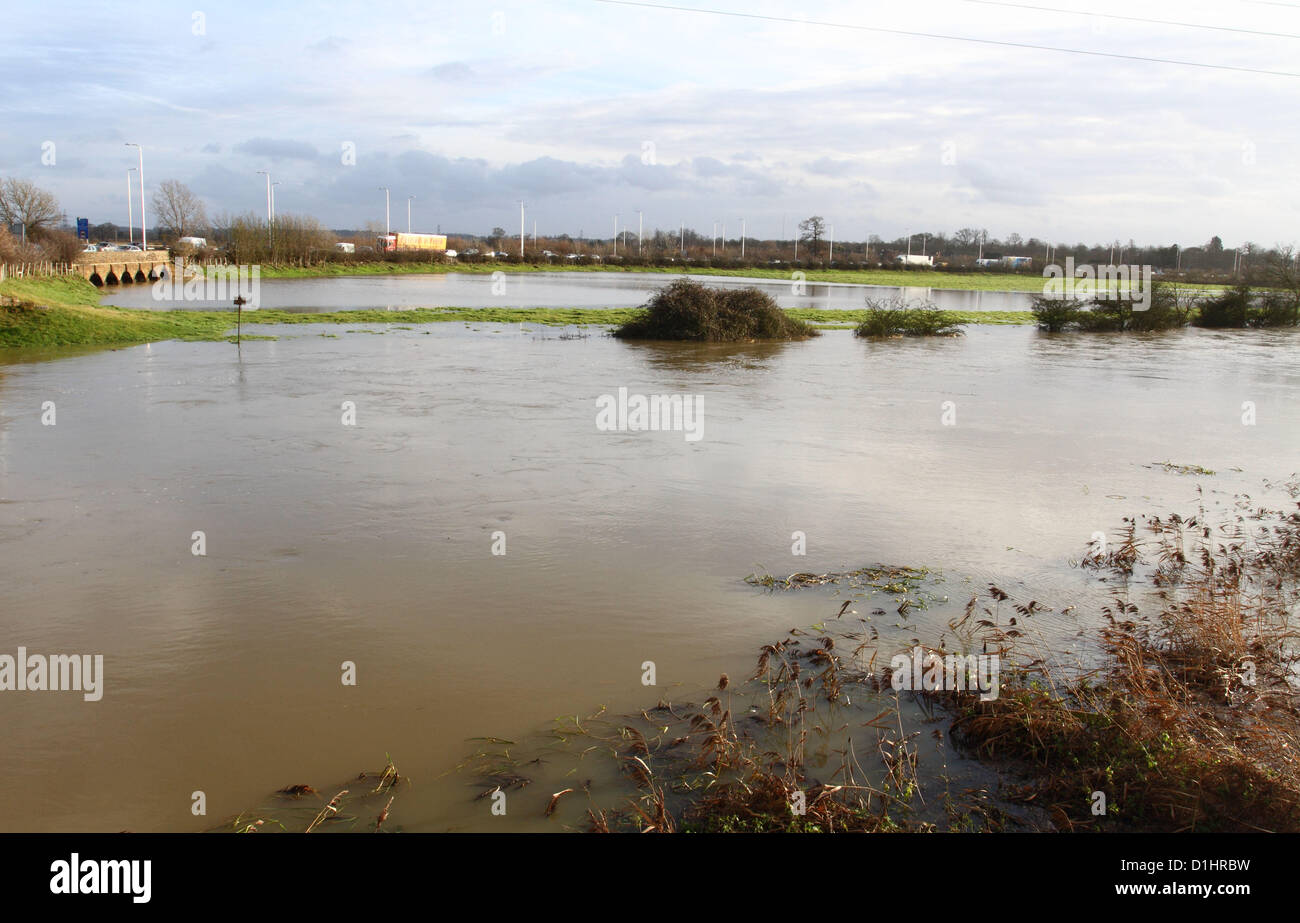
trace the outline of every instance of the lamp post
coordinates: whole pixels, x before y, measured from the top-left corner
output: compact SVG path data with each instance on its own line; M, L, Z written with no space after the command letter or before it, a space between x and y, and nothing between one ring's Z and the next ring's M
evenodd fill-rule
M525 204L522 200L519 202L520 208L520 217L521 221L520 228L520 259L524 259L525 237Z
M272 205L271 176L269 171L259 170L257 173L266 177L266 203L268 226L271 222L272 218Z
M741 247L741 260L743 261L745 257L745 248L746 226L745 218L740 218L742 224Z
M411 233L412 228L411 217L411 202L417 197L413 195L409 195L407 200L408 206L408 234Z
M133 218L132 189L130 177L130 173L136 171L135 166L126 170L127 190L128 216L128 244L133 243Z
M643 228L643 213L641 210L637 210L638 218L638 257L642 256Z
M385 196L386 236L391 235L390 212L390 202L389 187L377 187L385 192Z
M137 147L139 159L140 192L141 212L142 251L147 251L147 238L144 184L143 161L143 149L140 144L127 142L124 146L133 146Z

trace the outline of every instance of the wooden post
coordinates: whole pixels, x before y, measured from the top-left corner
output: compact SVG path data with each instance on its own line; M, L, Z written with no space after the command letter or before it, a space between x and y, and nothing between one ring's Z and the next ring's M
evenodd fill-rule
M237 309L237 346L242 342L242 306L247 303L245 298L240 295L233 302Z

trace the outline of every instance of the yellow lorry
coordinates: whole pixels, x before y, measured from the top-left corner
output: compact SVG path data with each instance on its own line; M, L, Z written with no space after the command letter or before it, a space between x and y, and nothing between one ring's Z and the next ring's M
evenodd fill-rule
M377 249L383 252L418 250L431 251L445 251L447 239L444 235L407 233L399 233L380 235L377 239Z

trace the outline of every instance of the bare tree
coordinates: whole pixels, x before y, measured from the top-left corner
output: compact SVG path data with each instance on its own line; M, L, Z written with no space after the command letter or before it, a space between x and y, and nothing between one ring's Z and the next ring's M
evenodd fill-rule
M56 198L50 193L41 189L31 182L14 178L0 180L0 217L6 225L21 224L24 243L30 233L36 235L55 227L61 218L61 212Z
M207 221L203 204L186 185L175 180L166 180L159 185L153 196L152 202L155 216L158 224L176 237L188 236L190 232L206 227Z
M812 252L815 257L818 251L818 244L825 233L825 220L820 216L812 216L800 222L798 226L801 233L800 240L810 241L812 245Z

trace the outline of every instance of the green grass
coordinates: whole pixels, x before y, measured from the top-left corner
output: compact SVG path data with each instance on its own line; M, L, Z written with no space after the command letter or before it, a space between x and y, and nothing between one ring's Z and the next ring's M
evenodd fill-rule
M308 278L317 277L435 273L489 274L496 271L515 273L542 272L599 272L738 277L790 281L794 269L767 267L731 268L589 264L585 265L488 262L478 263L441 262L417 263L382 262L326 263L306 267L263 265L260 272L262 279ZM866 270L804 269L805 281L986 291L1042 292L1044 279L1039 275L1002 273L966 273L877 269Z
M126 345L165 340L224 341L235 329L234 311L149 311L99 305L101 290L76 276L0 282L0 347L40 348L85 345ZM372 323L410 325L446 322L597 326L618 326L642 314L639 308L478 308L444 307L394 311L370 309L319 313L297 313L271 309L244 312L244 329L276 324L324 324L351 325ZM788 310L790 318L830 329L850 328L863 321L866 311ZM956 321L974 324L1029 324L1033 319L1029 312L946 312Z

